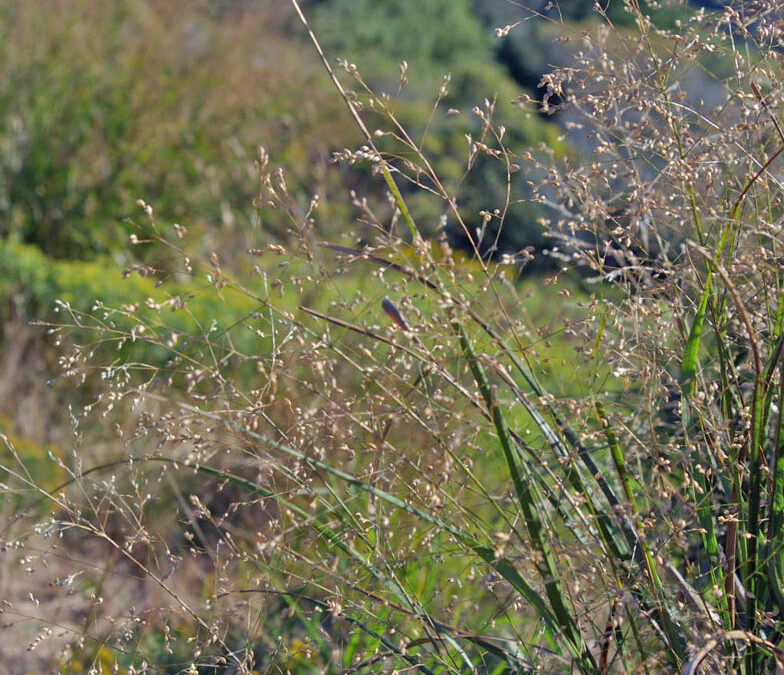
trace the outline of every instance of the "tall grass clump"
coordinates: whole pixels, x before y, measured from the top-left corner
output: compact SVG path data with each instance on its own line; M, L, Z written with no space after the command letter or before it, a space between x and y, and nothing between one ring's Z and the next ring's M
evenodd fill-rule
M68 476L56 489L40 487L11 447L5 469L8 487L37 498L7 524L4 539L34 575L57 558L56 590L82 598L80 621L47 616L30 648L54 641L62 668L122 669L126 672L400 672L447 673L774 672L784 668L782 526L784 515L782 196L784 19L777 1L736 3L712 14L680 2L663 2L653 15L635 0L625 0L626 23L617 26L598 5L594 19L572 32L563 27L564 63L543 79L539 99L517 99L520 117L557 112L574 152L556 155L544 147L507 147L491 94L466 115L466 174L484 158L500 164L507 178L507 200L471 214L460 207L461 176L442 180L427 157L427 128L412 130L397 123L394 98L371 90L352 63L332 64L309 34L363 139L361 148L339 150L335 159L364 166L378 179L379 195L351 194L357 221L338 242L316 238L320 198L289 194L284 173L260 150L258 208L288 218L286 237L274 241L262 227L252 233L243 265L225 269L221 249L200 257L185 228L158 220L143 202L136 246L165 246L173 254L157 281L169 298L82 313L62 302L60 323L50 329L64 345L63 376L79 384L89 404L73 414L76 433L71 457L52 458ZM525 199L549 210L541 224L552 246L489 256L485 237L502 230L509 207ZM185 323L192 299L203 295L250 309ZM441 225L428 240L408 202L425 197L438 207ZM558 272L532 281L522 276L532 255L556 259ZM122 450L114 452L94 427L101 417L112 423ZM432 125L446 114L447 76L434 102ZM453 251L446 227L461 229L471 250ZM309 33L307 20L294 0L293 9Z

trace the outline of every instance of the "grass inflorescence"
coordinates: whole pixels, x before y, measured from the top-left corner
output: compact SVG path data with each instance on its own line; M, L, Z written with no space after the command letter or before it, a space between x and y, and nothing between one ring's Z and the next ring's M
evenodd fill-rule
M473 108L465 175L492 161L506 178L506 201L469 214L455 196L466 176L440 177L427 152L427 133L440 116L459 114L445 105L450 79L445 77L426 128L409 130L396 118L395 98L374 91L354 64L330 60L297 1L290 1L361 138L359 147L336 152L335 160L366 167L380 194L350 196L360 235L323 240L318 196L293 195L265 149L257 154L258 213L275 212L276 239L259 225L244 252L206 249L180 225L169 225L143 201L133 241L149 298L113 307L62 302L50 330L62 346L62 378L79 384L83 406L73 410L74 449L51 457L60 485L38 482L6 436L5 479L28 503L15 503L3 537L37 576L48 559L60 559L55 590L90 599L81 624L59 629L62 668L114 667L125 672L388 672L457 673L774 672L784 667L782 527L784 523L782 194L783 18L777 2L735 3L713 14L671 1L653 14L636 0L626 0L622 25L601 9L578 31L554 21L567 56L542 82L539 100L514 101L524 111L559 115L572 153L508 145L491 96ZM509 208L523 202L537 205L548 247L505 251L498 246ZM536 256L551 262L533 281L524 274ZM441 213L441 224L420 226L420 213ZM34 639L30 649L56 637L49 627ZM468 247L454 250L456 230ZM499 27L499 40L516 28Z

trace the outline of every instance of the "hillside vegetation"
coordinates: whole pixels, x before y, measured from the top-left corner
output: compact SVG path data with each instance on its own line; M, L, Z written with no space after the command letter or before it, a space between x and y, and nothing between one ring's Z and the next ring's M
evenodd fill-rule
M0 389L4 601L0 659L16 673L469 673L776 672L784 667L782 527L784 523L782 200L784 17L778 3L606 3L349 2L159 1L17 3L0 0L0 311L3 322Z

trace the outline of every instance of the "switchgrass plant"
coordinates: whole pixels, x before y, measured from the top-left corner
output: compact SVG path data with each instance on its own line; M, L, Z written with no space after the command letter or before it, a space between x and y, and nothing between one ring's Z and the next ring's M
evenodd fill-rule
M560 113L588 150L584 158L554 159L545 148L507 148L490 98L473 109L482 131L469 137L467 171L479 153L506 167L508 202L466 215L430 164L421 139L396 123L393 100L366 88L353 65L344 63L340 78L309 34L364 140L361 149L341 151L339 159L364 164L379 180L383 197L352 195L363 240L321 241L315 236L319 200L289 195L283 174L260 152L258 206L289 218L287 241L269 241L257 230L244 267L223 269L220 249L203 258L191 253L188 233L155 220L149 208L134 241L168 247L174 255L159 280L161 291L195 283L217 298L243 297L256 305L245 317L173 330L169 312L188 312L188 296L149 305L129 331L125 327L139 308L99 308L52 327L72 349L63 359L64 373L93 386L87 409L72 411L77 433L71 459L54 458L70 476L55 490L43 490L20 461L5 465L8 483L37 495L37 508L12 514L3 537L36 579L49 564L57 594L81 597L76 620L37 615L34 604L12 603L5 617L36 619L44 626L29 648L57 643L62 667L151 672L688 672L770 673L782 669L782 382L781 194L782 16L777 2L739 3L714 14L667 2L671 31L656 26L636 0L623 3L636 27L617 29L599 7L596 22L561 38L574 60L544 78L540 108ZM533 250L484 257L483 236L501 229L511 201L534 199L552 212L543 224L562 269L526 293L518 278ZM453 252L444 232L426 241L406 202L415 190L427 195L473 244L467 255ZM118 333L169 358L106 359L99 347ZM113 453L92 427L101 416L113 422L122 451ZM377 130L368 128L364 114L371 109L387 122ZM234 339L239 329L257 342Z

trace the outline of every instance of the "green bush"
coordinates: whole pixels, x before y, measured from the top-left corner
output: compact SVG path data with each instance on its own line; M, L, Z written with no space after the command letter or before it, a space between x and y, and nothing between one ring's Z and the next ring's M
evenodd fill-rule
M288 179L294 188L300 179L325 191L329 185L312 171L316 157L322 159L354 133L334 112L339 105L303 59L299 47L281 35L282 18L277 8L248 8L241 18L231 14L219 18L186 2L161 3L136 0L109 3L45 0L34 5L4 0L0 4L0 228L0 236L13 236L57 258L88 258L109 252L120 255L129 231L122 221L136 211L135 201L142 198L171 220L182 219L190 226L207 224L217 237L231 237L234 230L256 223L253 162L260 144L301 171Z

